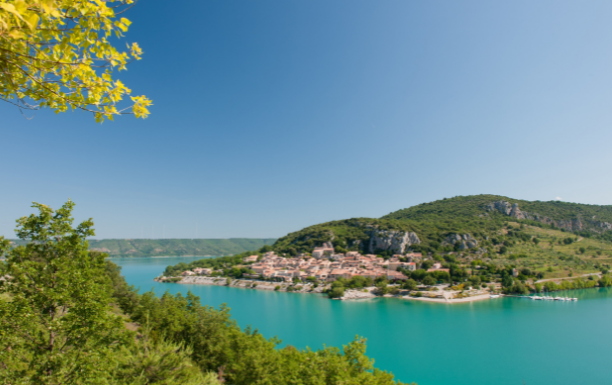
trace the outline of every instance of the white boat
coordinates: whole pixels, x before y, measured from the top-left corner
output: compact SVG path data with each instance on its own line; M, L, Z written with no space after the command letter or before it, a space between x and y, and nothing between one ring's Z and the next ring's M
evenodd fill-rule
M491 294L490 297L491 299L495 298L499 298L501 296L497 294Z
M576 301L579 299L577 298L571 298L572 301Z

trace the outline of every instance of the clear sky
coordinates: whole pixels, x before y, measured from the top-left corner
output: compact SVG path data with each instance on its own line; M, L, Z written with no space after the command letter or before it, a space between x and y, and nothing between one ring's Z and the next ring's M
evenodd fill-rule
M40 111L27 121L14 106L0 104L0 160L3 170L0 181L0 233L13 238L14 219L32 212L29 202L36 201L58 207L70 197L77 203L76 218L94 217L98 238L278 237L316 223L353 217L377 217L415 204L458 195L489 193L531 200L561 200L595 204L612 204L612 37L610 1L475 1L337 0L183 1L174 3L152 0L142 1L127 14L133 23L126 40L139 42L146 55L119 76L133 91L153 99L152 115L144 121L125 116L98 126L90 115L78 112L57 115Z

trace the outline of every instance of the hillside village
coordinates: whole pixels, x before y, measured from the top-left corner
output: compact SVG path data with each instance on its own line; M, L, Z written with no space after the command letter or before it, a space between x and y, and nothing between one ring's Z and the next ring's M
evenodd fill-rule
M452 293L455 299L477 296L484 293L522 294L612 285L612 279L608 274L612 267L612 233L608 230L612 215L608 207L546 202L531 202L500 199L494 195L452 198L420 205L393 213L382 219L357 218L312 226L280 238L272 246L265 246L254 252L190 262L167 267L159 281L247 287L268 290L311 292L325 292L332 298L342 297L343 290L386 294L386 284L395 295L397 290L407 290L411 296L428 295L439 296L441 291Z
M386 260L374 254L361 255L358 251L352 251L345 253L335 253L332 243L326 243L321 247L315 247L311 255L301 254L292 258L277 256L274 251L265 252L262 256L252 255L244 258L243 261L252 272L243 274L244 278L260 279L289 282L298 280L304 281L308 278L323 282L332 282L339 278L350 279L357 276L374 279L383 277L390 281L401 281L409 279L402 271L414 271L422 258L422 253L397 254ZM216 272L210 268L196 268L181 272L183 277L198 275L209 276ZM449 271L437 263L432 266L428 271Z

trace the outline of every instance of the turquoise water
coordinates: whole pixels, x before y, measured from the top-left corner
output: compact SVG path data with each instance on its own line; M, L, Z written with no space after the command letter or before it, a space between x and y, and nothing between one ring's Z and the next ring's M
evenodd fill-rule
M611 383L612 356L610 347L612 340L612 289L591 289L561 292L557 295L579 297L578 302L536 301L518 298L508 298L453 305L426 303L393 299L380 299L360 301L331 301L320 295L271 292L216 286L170 284L155 283L152 279L161 273L167 265L200 258L164 258L112 259L120 265L128 282L145 291L153 289L160 296L166 289L172 293L191 291L201 297L201 303L216 306L227 302L233 316L241 326L251 325L268 337L277 336L285 343L298 347L322 348L323 344L341 346L359 335L368 338L368 355L375 359L377 368L393 372L399 380L424 385L507 385L566 384Z

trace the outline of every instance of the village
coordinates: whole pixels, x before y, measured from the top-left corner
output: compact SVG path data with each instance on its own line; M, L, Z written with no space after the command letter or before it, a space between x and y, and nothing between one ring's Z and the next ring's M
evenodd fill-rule
M384 277L390 282L407 280L407 276L400 271L404 270L411 271L416 270L422 259L422 253L397 254L386 260L374 254L361 255L358 251L350 251L346 253L335 253L333 247L330 243L326 243L321 247L315 247L311 255L303 254L290 258L278 256L272 251L265 253L261 256L253 255L244 258L243 261L253 273L243 274L243 278L290 282L312 280L323 282L332 282L340 278L350 279L356 276L374 279ZM182 277L195 276L209 276L216 272L210 268L196 268L182 272ZM437 271L447 271L437 262L427 270L428 272Z

